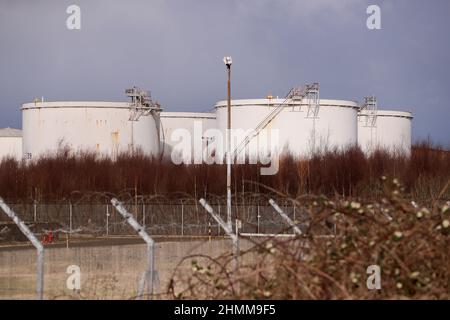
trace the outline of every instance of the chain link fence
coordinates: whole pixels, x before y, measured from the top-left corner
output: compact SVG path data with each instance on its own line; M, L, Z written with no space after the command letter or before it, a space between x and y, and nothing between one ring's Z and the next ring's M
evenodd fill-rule
M57 234L65 233L70 234L80 234L99 236L135 235L131 229L112 205L108 203L73 203L69 202L49 203L28 203L10 204L11 208L18 214L20 218L39 234L50 232ZM147 231L150 235L157 236L224 236L223 231L198 202L191 200L155 202L142 202L138 203L129 201L124 203L125 207ZM241 222L240 233L292 233L292 231L268 203L260 201L234 203L232 209L233 223L236 218ZM297 223L301 223L306 217L301 214L302 210L288 201L279 200L279 205L291 219ZM226 219L226 201L219 200L209 202L216 212ZM0 215L0 237L11 224L5 215Z

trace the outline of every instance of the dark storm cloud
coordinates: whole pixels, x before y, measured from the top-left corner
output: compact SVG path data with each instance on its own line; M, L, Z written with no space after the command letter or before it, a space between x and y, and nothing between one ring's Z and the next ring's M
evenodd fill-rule
M0 41L1 45L0 76L0 126L21 127L20 105L42 95L47 100L124 100L124 89L132 85L148 88L168 111L205 111L226 95L224 67L221 60L224 55L233 55L233 97L238 98L257 98L269 94L284 96L292 86L315 81L321 82L321 97L361 100L364 95L376 94L382 107L414 111L413 134L416 139L430 135L433 140L448 145L450 141L450 89L450 44L448 37L450 26L450 2L445 0L426 1L412 0L379 1L335 0L276 0L208 1L204 0L118 1L0 1ZM366 28L366 9L369 4L379 4L382 11L382 30L371 31ZM66 27L66 8L72 4L81 6L81 30L70 31Z

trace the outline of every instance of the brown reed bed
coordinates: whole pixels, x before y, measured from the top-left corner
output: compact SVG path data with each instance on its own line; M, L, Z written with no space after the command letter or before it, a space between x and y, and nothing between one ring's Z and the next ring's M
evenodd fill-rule
M116 161L90 153L73 154L64 149L53 155L46 156L27 164L8 159L0 161L0 195L8 201L21 202L47 202L73 198L87 193L98 192L116 195L128 190L131 194L150 195L163 195L167 197L176 197L181 194L196 199L210 195L224 196L226 177L225 165L175 165L171 161L145 156L138 152L134 154L121 154ZM301 159L288 155L281 159L279 172L272 176L260 176L260 165L233 165L233 188L235 193L264 193L268 191L258 186L262 184L282 192L293 198L305 194L323 194L328 196L380 198L381 194L380 177L397 178L404 183L406 195L419 201L429 201L437 198L450 199L449 189L440 194L450 177L450 153L429 143L420 143L413 146L411 156L390 154L382 150L377 151L370 156L365 156L357 146L341 150L331 150L316 155L309 160Z

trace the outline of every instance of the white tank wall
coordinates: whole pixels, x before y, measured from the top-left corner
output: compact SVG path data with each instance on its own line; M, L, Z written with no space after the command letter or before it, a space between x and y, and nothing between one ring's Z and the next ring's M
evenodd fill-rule
M140 148L147 154L159 155L160 147L163 146L165 155L170 156L174 150L187 162L191 162L204 156L205 149L214 141L212 149L218 145L217 141L224 138L227 120L226 101L221 101L216 104L214 113L161 112L159 116L143 116L136 122L129 121L130 111L128 102L41 102L24 104L22 108L23 118L23 141L18 137L0 138L0 158L6 152L17 155L23 153L26 158L35 158L47 153L53 153L61 146L69 146L72 151L86 150L95 151L113 157L120 152L130 152L133 140L135 148ZM317 120L307 117L308 105L293 104L285 108L266 128L261 135L271 129L279 129L279 150L302 156L310 155L315 146L316 151L337 147L344 147L358 143L366 153L376 146L391 150L401 150L409 153L411 148L411 114L407 112L389 111L378 110L377 126L373 129L364 126L364 112L358 113L357 103L352 101L321 99ZM255 128L283 99L232 100L232 128L246 130ZM180 144L173 135L176 129L185 129L190 135L192 139L189 145ZM250 154L256 153L256 142L259 138L254 138L250 146ZM201 132L201 141L194 141L196 124ZM217 128L224 135L218 139L210 129ZM223 150L226 143L222 140ZM235 145L241 141L235 141Z
M175 155L185 163L193 163L195 159L202 159L205 150L211 142L211 138L210 129L216 128L216 116L212 113L196 113L174 112L161 112L160 116L161 122L161 137L164 150L164 156L169 157ZM183 132L189 135L191 141L182 141L181 136Z
M296 104L286 107L264 130L279 129L279 145L278 149L282 152L289 152L295 156L309 156L313 150L319 151L329 148L349 146L357 144L357 103L352 101L334 100L327 100L321 99L318 117L314 119L307 117L308 106L304 104ZM257 99L253 100L232 100L232 129L253 129L278 105L282 103L283 99ZM221 101L216 104L217 123L220 130L225 133L227 121L227 114L226 101ZM249 148L248 154L255 154L257 146L253 140L254 145Z
M372 127L366 125L367 112L361 111L358 116L358 143L363 151L367 153L377 149L383 149L392 153L397 152L408 154L411 152L411 128L412 116L410 112L406 112L382 110L377 110L376 125Z
M22 157L22 137L4 137L0 136L0 161L6 157L11 157L19 161Z
M118 153L131 151L133 145L135 149L139 148L147 155L159 155L158 119L152 115L140 117L138 121L129 121L130 113L129 103L123 102L40 102L24 104L22 108L23 126L23 152L25 157L34 159L47 153L53 153L61 146L68 146L73 152L84 151L94 151L114 158Z

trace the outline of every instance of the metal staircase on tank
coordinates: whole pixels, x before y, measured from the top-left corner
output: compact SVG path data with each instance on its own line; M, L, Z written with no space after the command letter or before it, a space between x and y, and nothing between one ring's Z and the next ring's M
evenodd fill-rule
M138 121L141 116L146 116L153 112L161 111L161 107L159 103L152 100L149 92L140 89L136 87L129 88L131 89L126 89L125 94L131 98L130 107L130 116L129 121Z
M301 104L305 98L308 104L307 117L317 118L320 104L319 101L319 83L314 83L310 85L307 84L304 88L299 87L295 88L292 88L286 96L284 101L280 104L275 107L256 127L251 133L247 135L243 141L235 148L232 159L236 159L240 153L251 141L254 137L258 136L260 132L264 129L279 115L284 108L294 104L294 103Z
M361 107L359 111L367 110L367 112L365 116L365 127L376 127L377 117L377 99L374 95L369 97L364 97L364 102Z
M310 85L306 85L304 92L305 95L303 99L306 99L308 107L307 112L307 118L317 118L318 116L319 111L320 107L320 100L319 85L318 83L314 83Z
M129 144L130 150L134 152L135 148L134 129L134 123L138 121L142 116L147 116L151 115L153 116L157 113L161 112L162 108L158 102L154 102L151 98L150 92L140 89L135 86L131 88L125 90L125 94L131 99L130 106L130 114L129 121L131 121L131 144ZM158 139L160 142L160 131L159 126L157 130Z

